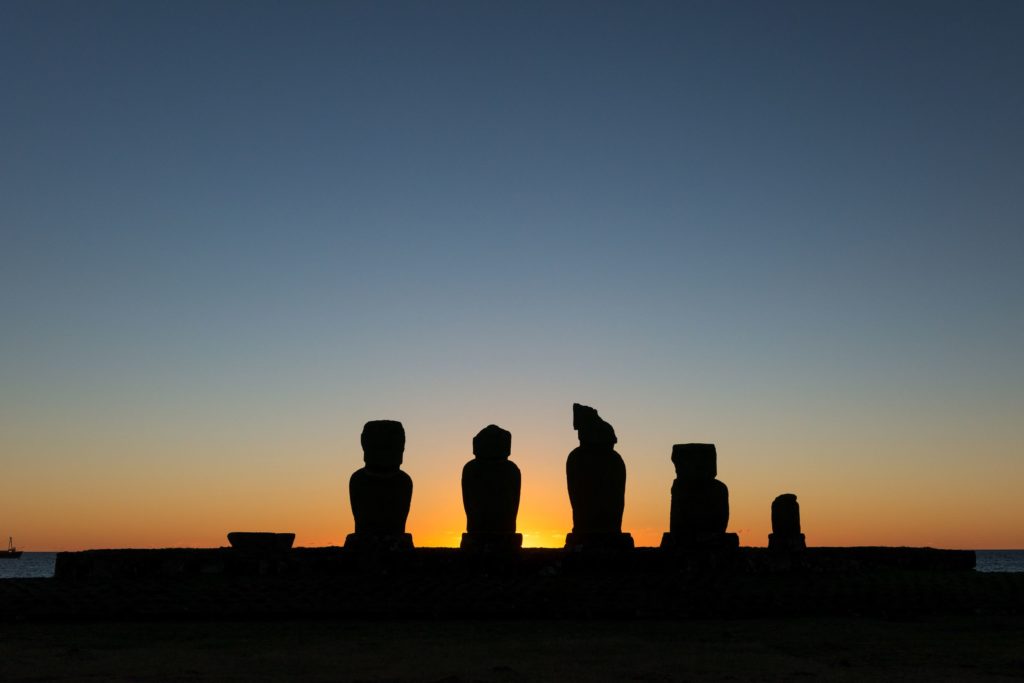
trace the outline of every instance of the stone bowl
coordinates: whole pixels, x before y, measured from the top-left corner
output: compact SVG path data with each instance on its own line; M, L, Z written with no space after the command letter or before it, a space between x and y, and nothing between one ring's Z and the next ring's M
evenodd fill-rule
M249 552L283 552L291 549L295 537L295 533L249 532L236 532L229 532L227 537L232 548Z

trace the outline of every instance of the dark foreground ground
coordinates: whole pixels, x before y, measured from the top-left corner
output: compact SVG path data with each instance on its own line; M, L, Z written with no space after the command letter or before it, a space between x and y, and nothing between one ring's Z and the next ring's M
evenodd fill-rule
M59 555L55 579L10 579L0 582L0 681L415 681L419 682L614 681L972 681L1024 680L1024 574L978 574L972 552L882 548L813 549L790 559L759 549L677 555L652 549L590 554L547 549L523 551L512 556L478 556L449 549L421 549L404 553L361 554L328 547L263 556L218 549L92 551Z
M389 621L328 621L0 623L0 681L421 681L425 682L612 681L1007 681L1024 679L1024 616L956 616L895 621L860 617L668 621L653 620Z

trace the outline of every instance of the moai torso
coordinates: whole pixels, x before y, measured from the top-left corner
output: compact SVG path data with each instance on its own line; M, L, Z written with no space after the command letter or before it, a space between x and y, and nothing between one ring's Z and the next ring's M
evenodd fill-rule
M514 534L516 530L516 521L520 499L521 475L519 468L509 460L511 441L510 433L494 425L489 425L473 439L473 452L476 457L465 465L462 472L462 490L464 506L467 518L467 534Z
M356 532L383 535L397 535L405 532L405 526L410 507L413 486L411 478L402 470L386 471L375 471L367 466L353 473L349 483L350 496Z

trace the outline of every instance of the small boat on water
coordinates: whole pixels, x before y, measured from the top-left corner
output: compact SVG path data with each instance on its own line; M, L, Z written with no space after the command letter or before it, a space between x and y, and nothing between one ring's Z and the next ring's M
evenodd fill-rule
M21 557L22 551L17 550L13 544L13 538L9 536L9 542L7 551L0 551L0 559L16 559Z

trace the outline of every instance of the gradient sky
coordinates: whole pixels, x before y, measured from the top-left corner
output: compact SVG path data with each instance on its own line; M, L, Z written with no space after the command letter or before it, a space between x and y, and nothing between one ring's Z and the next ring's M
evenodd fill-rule
M561 545L571 524L564 460L576 443L570 404L593 404L615 426L628 473L624 527L642 544L656 544L667 528L674 442L714 441L732 505L731 527L746 545L766 545L771 500L782 491L798 493L809 544L895 544L977 548L1024 547L1024 2L409 2L60 2L4 0L0 10L0 532L30 550L224 544L229 530L295 531L298 545L340 544L352 527L346 480L362 464L358 433L367 419L401 419L408 433L405 468L416 482L408 528L419 545L454 545L465 526L458 480L475 432L492 421L510 430L524 480L519 525L528 545Z

